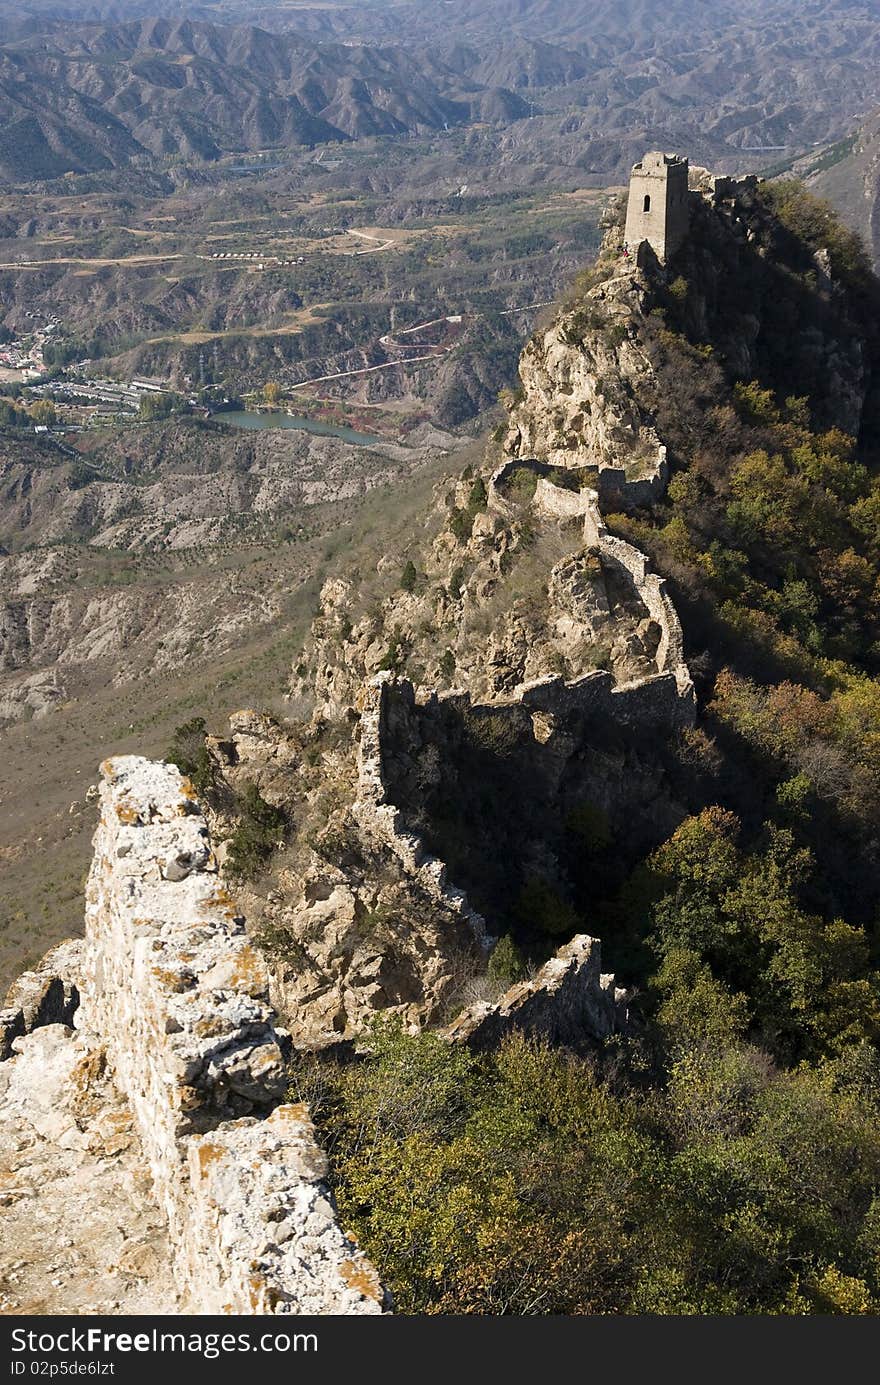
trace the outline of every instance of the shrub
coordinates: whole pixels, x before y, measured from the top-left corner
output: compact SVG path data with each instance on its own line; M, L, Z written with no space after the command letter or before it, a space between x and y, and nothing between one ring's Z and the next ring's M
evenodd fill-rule
M526 974L526 965L522 954L509 933L501 937L493 950L488 963L488 975L493 981L509 986L523 979Z
M165 759L179 768L191 781L197 793L201 796L209 794L214 785L214 765L206 746L206 723L203 717L195 717L175 728L171 743L165 755Z
M379 665L379 670L399 673L404 666L408 652L408 645L403 636L396 632L391 639Z
M522 925L535 931L554 937L575 933L579 928L581 921L577 913L555 886L543 877L535 876L527 880L520 892L515 905L514 912L517 919Z
M455 507L451 511L449 521L449 527L452 533L459 543L465 543L471 537L475 515L466 510Z
M456 668L456 661L455 656L452 650L447 648L444 652L439 661L439 670L441 675L447 682L451 681L454 676Z
M476 515L476 513L485 509L487 505L488 499L486 487L482 477L477 477L470 491L468 502L468 509Z
M286 826L286 816L281 809L269 803L263 798L255 784L249 783L244 788L238 799L239 822L229 839L227 860L230 873L240 878L250 878L263 866L271 854Z
M576 839L583 850L590 854L602 851L611 844L612 837L607 812L588 801L582 801L570 810L565 821L566 828Z
M678 276L669 286L668 290L669 294L675 302L682 304L686 299L689 291L687 280L682 276Z

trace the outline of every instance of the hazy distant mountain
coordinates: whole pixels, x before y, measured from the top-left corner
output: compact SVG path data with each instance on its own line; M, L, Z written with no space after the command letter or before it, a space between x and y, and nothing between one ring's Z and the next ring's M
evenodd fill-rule
M425 61L401 48L322 43L293 34L272 34L254 27L227 27L161 17L116 25L56 25L9 40L0 47L0 173L14 179L55 176L116 166L138 156L182 155L211 159L223 152L285 147L380 134L389 135L440 129L473 120L510 121L529 112L521 97L448 66L435 57Z
M367 0L253 5L246 0L108 0L25 0L0 18L0 175L17 179L116 166L137 156L215 157L223 151L275 148L369 135L422 132L475 122L502 125L537 116L519 135L525 144L577 131L587 149L610 139L629 151L647 133L663 147L700 147L717 167L763 167L839 140L880 101L880 0L573 0Z

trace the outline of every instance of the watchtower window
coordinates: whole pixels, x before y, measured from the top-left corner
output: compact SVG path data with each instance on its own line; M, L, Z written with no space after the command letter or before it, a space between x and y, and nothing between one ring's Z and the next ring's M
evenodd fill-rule
M645 194L644 201L643 211L646 213L650 212L651 208L651 198L649 194Z

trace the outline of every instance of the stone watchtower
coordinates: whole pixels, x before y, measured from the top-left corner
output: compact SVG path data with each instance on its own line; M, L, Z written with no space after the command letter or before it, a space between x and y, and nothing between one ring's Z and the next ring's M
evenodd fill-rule
M682 244L687 235L689 223L688 159L652 150L632 168L624 239L632 252L641 242L648 240L661 262L667 261Z

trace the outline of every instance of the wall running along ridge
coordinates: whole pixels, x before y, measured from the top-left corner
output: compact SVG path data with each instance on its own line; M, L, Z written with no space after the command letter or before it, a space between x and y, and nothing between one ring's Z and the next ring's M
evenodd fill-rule
M339 1227L325 1180L327 1165L305 1107L283 1104L288 1035L275 1025L264 964L252 947L216 867L204 819L189 784L174 766L125 755L102 765L101 811L87 893L85 958L78 1025L103 1041L116 1083L131 1105L160 1205L168 1220L176 1280L197 1313L380 1314L385 1297L374 1268Z
M397 749L429 741L442 745L448 729L445 719L448 712L496 718L507 716L541 736L543 728L573 716L586 720L609 718L618 724L641 730L692 724L694 712L693 690L684 696L672 671L621 686L608 671L595 670L569 682L557 675L522 685L516 697L504 702L474 704L468 691L418 693L411 682L386 670L370 679L362 691L360 742L358 756L358 795L351 811L367 837L384 843L435 905L445 909L458 920L468 923L479 943L489 945L485 921L470 905L466 894L449 882L445 863L429 854L419 836L408 827L404 813L395 803L390 761ZM598 941L589 940L596 950L593 959L598 987Z
M531 504L540 513L559 520L582 518L584 545L626 577L661 632L656 657L658 674L673 674L682 705L676 710L675 719L692 724L697 713L693 683L684 658L684 639L681 624L664 579L649 570L647 556L624 540L609 533L602 517L599 494L590 489L574 491L554 485L542 472L546 469L541 463L524 463L514 460L499 466L491 477L488 490L490 506L507 515L513 511L502 490L505 480L524 466L537 472L538 478Z
M642 602L662 632L656 655L659 673L673 673L681 700L686 705L681 714L692 723L696 715L696 702L693 684L684 656L684 640L682 627L664 579L649 570L647 557L639 550L624 540L609 533L602 518L596 494L586 490L587 503L584 522L584 540L587 547L597 550L603 560L627 575Z

